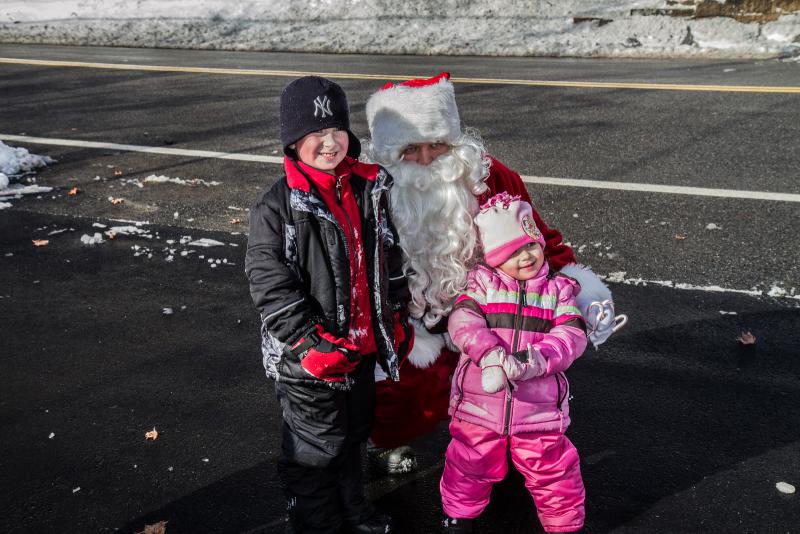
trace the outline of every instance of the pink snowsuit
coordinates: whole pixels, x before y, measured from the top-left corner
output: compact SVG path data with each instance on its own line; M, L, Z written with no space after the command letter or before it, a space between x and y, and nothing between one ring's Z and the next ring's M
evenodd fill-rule
M563 372L582 354L587 344L583 320L574 298L580 289L575 280L559 274L550 275L546 261L535 277L526 281L518 281L500 270L479 264L470 272L466 291L458 298L449 319L448 329L453 342L461 351L460 361L453 376L449 407L451 440L446 453L445 466L440 485L444 511L452 518L476 518L488 504L492 485L503 479L507 471L506 453L509 448L514 465L523 476L535 503L540 520L546 532L572 532L581 529L584 521L584 490L577 451L564 433L570 422L568 405L569 385ZM509 355L526 349L529 344L538 349L548 362L544 376L516 382L504 391L488 394L481 387L480 360L493 349L501 346Z

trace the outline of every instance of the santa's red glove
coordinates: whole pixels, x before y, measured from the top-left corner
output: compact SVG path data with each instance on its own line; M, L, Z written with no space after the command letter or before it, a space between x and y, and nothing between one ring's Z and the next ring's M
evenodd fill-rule
M401 318L400 312L395 312L393 318L394 318L393 325L394 349L398 356L401 360L409 354L413 346L414 338L414 329L407 319Z
M320 380L331 382L344 382L347 374L355 370L361 359L357 346L343 338L336 337L327 332L319 325L315 325L314 329L305 336L303 336L293 345L292 349L301 359L301 366L307 373Z

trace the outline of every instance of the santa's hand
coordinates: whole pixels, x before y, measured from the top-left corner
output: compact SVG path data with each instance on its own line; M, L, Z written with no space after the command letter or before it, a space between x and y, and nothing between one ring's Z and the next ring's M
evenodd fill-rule
M602 301L595 301L589 304L585 314L585 318L587 325L587 334L589 339L597 350L598 345L603 343L615 332L624 326L627 322L627 316L623 314L615 316L614 303L610 298Z
M507 384L507 379L503 367L503 362L507 359L505 351L501 348L497 348L490 352L480 360L481 374L481 384L484 391L488 393L495 393L506 388Z
M508 379L513 382L526 380L544 375L547 369L547 363L544 357L539 350L530 344L528 344L527 351L522 353L522 360L515 356L516 353L506 357L503 364L503 369Z

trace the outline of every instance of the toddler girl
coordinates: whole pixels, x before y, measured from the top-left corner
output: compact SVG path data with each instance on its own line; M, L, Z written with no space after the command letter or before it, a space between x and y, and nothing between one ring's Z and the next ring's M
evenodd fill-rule
M550 272L543 253L544 240L532 217L532 205L501 192L484 204L476 218L486 261L471 270L465 292L458 297L448 325L450 336L462 355L453 377L449 410L452 417L450 431L452 438L446 453L445 467L440 485L447 533L472 533L472 521L487 507L493 483L503 479L507 471L507 451L518 471L524 476L545 532L573 532L582 528L584 520L584 490L577 451L564 433L570 422L568 405L569 385L563 372L582 354L587 344L584 323L574 297L581 289L573 279Z

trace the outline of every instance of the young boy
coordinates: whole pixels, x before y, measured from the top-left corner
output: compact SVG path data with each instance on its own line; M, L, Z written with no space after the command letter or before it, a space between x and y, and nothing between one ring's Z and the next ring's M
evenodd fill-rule
M250 228L245 265L252 297L262 319L262 353L267 375L274 380L283 418L282 450L279 465L289 507L288 533L389 533L390 518L375 511L364 496L361 474L361 446L370 434L375 401L374 372L376 361L391 378L398 379L398 354L406 354L412 337L404 318L408 297L398 236L389 216L388 192L393 180L380 166L359 163L360 144L349 128L349 112L345 94L335 82L310 75L291 82L281 94L280 121L285 176L259 197L250 213Z

